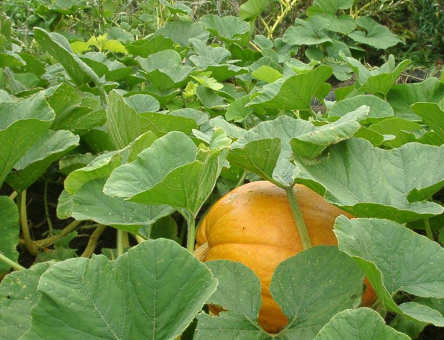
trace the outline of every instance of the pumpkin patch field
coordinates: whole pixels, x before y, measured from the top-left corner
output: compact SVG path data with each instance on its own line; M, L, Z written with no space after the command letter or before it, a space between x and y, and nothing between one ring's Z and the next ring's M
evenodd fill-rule
M276 1L254 0L230 2L234 12L228 15L219 1L204 14L195 1L172 1L6 0L0 10L0 340L180 340L371 340L444 339L444 75L439 62L423 77L417 77L417 68L408 58L395 54L405 39L365 13L365 7L353 0Z

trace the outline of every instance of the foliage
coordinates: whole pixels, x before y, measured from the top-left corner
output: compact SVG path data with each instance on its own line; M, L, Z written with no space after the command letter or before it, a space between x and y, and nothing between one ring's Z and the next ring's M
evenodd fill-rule
M415 338L427 324L443 328L443 207L444 75L415 83L399 83L410 62L385 55L383 64L372 68L359 58L364 46L382 50L400 41L397 36L362 13L354 17L353 1L315 1L306 11L307 17L285 26L291 10L277 23L286 29L270 31L267 37L254 32L250 20L261 13L264 2L246 2L241 17L208 15L192 21L196 8L185 3L162 0L141 2L136 9L130 1L102 2L34 0L30 3L3 1L0 32L0 213L4 217L0 223L0 326L3 339L157 338L168 339L182 335L190 338L295 339L342 339L357 334L363 339L373 339L369 329L361 326L370 321L387 338L406 339L383 321ZM297 183L307 185L331 203L355 215L358 219L337 218L335 228L340 250L316 246L284 261L275 272L270 291L292 323L278 335L265 334L255 323L259 304L257 279L246 267L232 263L205 265L193 257L196 224L216 198L245 182L266 179L289 191ZM377 312L357 307L363 274L370 279L378 297ZM218 316L210 316L202 306L209 301L227 309ZM51 204L57 205L57 220L49 212ZM350 79L347 85L337 86L337 79ZM243 298L233 301L233 290ZM35 212L34 206L41 203L42 211ZM45 187L40 197L35 188ZM34 261L52 260L31 266ZM81 243L77 251L69 247ZM55 229L52 222L61 220Z

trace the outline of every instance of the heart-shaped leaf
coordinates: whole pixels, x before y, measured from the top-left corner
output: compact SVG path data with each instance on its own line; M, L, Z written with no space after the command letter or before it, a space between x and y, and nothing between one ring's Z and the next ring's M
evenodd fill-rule
M47 169L50 165L79 145L79 136L75 135L71 132L66 130L47 130L46 132L19 160L14 166L15 171L10 173L6 180L15 190L22 190L27 188L39 178Z
M45 270L49 267L50 263L37 264L28 269L13 272L5 277L0 284L0 332L3 340L18 340L31 326L31 310L36 304L40 298L40 294L37 290L40 277Z
M223 17L215 15L205 15L200 19L200 23L202 23L207 30L220 39L224 41L232 42L241 40L250 30L249 24L240 18L233 16L223 16Z
M293 185L295 179L298 175L298 170L290 161L294 152L304 157L313 158L317 156L328 146L350 137L361 127L358 120L366 117L368 109L363 107L346 115L336 122L316 127L310 122L300 119L296 119L286 116L282 116L270 121L263 122L246 132L237 142L233 143L228 158L231 163L239 167L244 168L282 187L288 187Z
M42 28L36 27L34 30L34 37L44 49L60 62L73 81L79 85L92 81L97 85L101 83L98 77L91 68L82 61L72 50L66 38L58 33L52 32L48 32Z
M140 153L135 161L121 166L114 170L105 185L104 191L107 195L124 198L136 202L148 204L166 204L176 208L186 209L191 215L195 216L212 191L222 168L225 157L225 150L206 150L197 148L191 138L180 132L176 131L169 133L153 142L151 146Z
M350 38L360 43L366 44L379 49L386 49L395 45L401 42L403 42L395 35L385 26L379 24L370 17L360 16L356 21L357 25L365 29L367 33L357 30L347 35L350 37Z
M85 184L73 195L64 195L59 197L59 204L62 207L69 204L69 212L61 213L64 217L72 217L77 220L92 220L100 224L112 226L116 228L132 232L137 232L142 225L150 225L154 223L159 219L170 214L174 211L171 207L159 205L151 206L126 201L122 199L108 196L103 193L103 187L107 178L101 178L90 181Z
M444 210L439 204L424 200L444 186L444 169L440 172L442 160L444 156L444 147L431 146L417 143L409 143L397 149L385 150L373 147L369 142L362 139L351 139L330 147L328 155L315 162L310 162L298 157L296 163L304 180L301 180L318 191L322 192L327 200L356 216L388 218L400 222L406 222L441 214Z
M444 250L440 245L393 221L378 219L354 219L350 220L343 216L336 218L335 231L339 244L339 249L353 257L361 267L374 288L381 302L392 311L402 314L406 314L415 319L444 327L444 317L437 311L427 306L414 302L406 302L397 306L392 298L395 293L402 291L422 297L444 298L444 276L441 269L444 264Z
M354 310L345 310L335 315L320 331L315 338L315 340L353 340L357 339L364 340L382 339L387 340L410 340L410 337L403 333L399 332L385 324L384 319L375 311L369 308L359 308Z
M0 121L0 145L3 145L0 149L0 187L4 180L9 172L20 158L24 155L31 146L38 141L43 134L47 131L54 117L54 113L45 100L42 92L25 99L15 102L13 101L0 103L0 115L2 118Z
M418 115L423 118L424 122L433 129L440 139L441 141L440 145L444 143L444 110L441 109L437 103L431 103L419 102L412 105L413 111Z
M411 105L417 102L431 102L438 103L444 99L444 83L437 78L431 77L422 82L416 83L399 84L394 86L387 94L387 98L394 110L396 115L402 118L419 121L421 119L412 109Z
M332 69L327 66L320 66L313 70L303 73L281 78L272 83L266 85L256 93L252 100L247 106L255 107L257 106L264 109L286 110L309 110L311 106L311 99L317 93L324 83L332 75Z
M217 283L206 266L200 262L174 241L161 239L144 242L134 247L114 261L110 261L103 255L95 256L91 259L77 258L57 263L50 267L41 277L38 287L41 297L32 312L32 327L21 339L34 339L42 337L49 340L62 338L68 340L83 337L99 339L119 338L124 340L147 338L170 339L179 336L191 322L208 298L215 290Z

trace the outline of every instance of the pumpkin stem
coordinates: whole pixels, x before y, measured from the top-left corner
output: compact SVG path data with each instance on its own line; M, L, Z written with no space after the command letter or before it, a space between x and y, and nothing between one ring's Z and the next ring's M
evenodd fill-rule
M204 243L195 249L194 254L197 259L201 261L203 261L205 260L207 256L209 251L209 247L208 242L206 242Z
M187 249L192 253L194 249L195 241L195 221L194 217L190 214L186 214L188 215L186 219L187 223Z
M304 250L305 250L311 247L311 240L302 214L299 205L297 201L292 187L285 188L290 205L298 232Z

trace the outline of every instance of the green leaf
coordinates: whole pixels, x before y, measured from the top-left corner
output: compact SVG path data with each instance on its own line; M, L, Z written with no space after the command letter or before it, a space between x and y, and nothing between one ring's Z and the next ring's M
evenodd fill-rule
M225 16L221 17L216 15L206 15L202 17L201 16L200 21L208 31L223 41L232 42L242 40L246 34L250 32L250 27L247 22L238 17L232 16Z
M145 94L137 94L126 97L125 98L126 102L138 113L151 112L155 112L159 110L160 108L160 104L157 99L152 96Z
M362 273L352 260L332 246L319 246L302 252L282 262L276 269L272 279L270 288L273 298L281 307L289 321L287 327L277 335L271 335L263 331L258 324L257 319L260 302L260 286L258 280L251 271L242 264L226 261L218 261L210 262L209 266L220 283L216 293L210 298L209 302L222 306L226 311L222 312L216 317L211 317L203 313L198 316L198 323L195 335L196 339L232 339L236 338L247 339L313 339L321 327L334 315L341 310L354 307L359 303L363 278Z
M201 263L174 241L159 239L144 242L128 251L114 261L110 261L104 255L95 256L91 259L77 258L54 264L41 276L38 289L42 297L32 311L32 328L22 338L23 340L43 337L48 340L64 338L68 340L82 337L100 339L118 338L123 339L171 339L180 335L191 322L208 298L215 290L217 283L205 265Z
M37 290L38 283L41 275L50 265L49 263L35 264L29 269L13 272L8 275L1 281L0 288L0 332L3 340L18 340L31 326L31 310L36 304L40 298L40 294Z
M228 121L242 122L243 121L247 118L247 116L253 112L252 108L245 106L249 103L250 99L248 95L247 95L237 99L230 104L227 110L225 115L225 119Z
M239 9L239 15L242 19L247 20L255 19L257 17L267 8L270 3L270 0L248 0L241 5Z
M109 133L114 143L117 148L123 148L139 136L147 131L151 131L156 135L160 136L170 131L182 131L189 134L193 128L197 128L197 123L193 120L188 118L160 113L150 113L138 114L131 106L126 103L125 98L121 97L116 91L112 91L109 96L109 103L107 109L107 125Z
M297 25L290 26L286 31L283 36L283 41L290 45L299 45L297 46L306 45L316 45L332 41L325 31L315 25L309 21L298 20Z
M369 111L368 106L360 106L354 111L348 113L335 122L317 127L311 131L291 139L290 143L293 151L297 155L312 159L318 156L329 146L350 138L361 128L359 121L366 119Z
M444 111L440 108L438 104L432 103L419 102L412 105L412 109L415 113L423 118L423 121L435 131L439 137L441 141L440 145L444 143Z
M189 47L191 44L189 40L195 38L204 41L208 41L209 33L204 28L201 24L191 22L181 21L170 21L162 28L155 33L164 36L183 46Z
M440 172L442 160L444 156L444 147L439 147L413 143L409 143L397 149L385 150L373 147L369 142L361 139L351 139L331 147L328 154L315 162L297 158L296 163L301 175L301 181L324 195L327 200L358 217L374 217L387 218L400 222L412 221L444 213L444 208L438 204L424 200L440 189L444 184L444 169Z
M148 55L156 53L160 51L169 49L173 48L174 43L172 39L167 38L162 35L158 34L152 34L143 39L136 40L126 45L126 49L127 49L129 53L135 56L140 56L144 58L148 57Z
M367 121L370 122L374 122L385 118L394 116L394 112L392 108L389 104L378 97L373 95L360 95L348 98L335 102L335 104L328 109L328 117L339 117L343 116L346 112L350 112L354 110L363 105L367 105L370 109Z
M215 66L221 63L228 58L232 54L228 50L222 47L212 47L207 45L202 41L194 38L190 40L194 50L198 55L191 55L189 59L198 67L204 69L211 65Z
M214 150L210 151L198 149L190 138L181 132L175 131L157 139L151 146L140 153L135 161L121 166L113 171L104 188L104 193L111 196L125 198L135 202L147 204L166 204L176 208L183 208L195 216L212 191L222 168L225 153L220 150ZM156 158L156 162L151 161Z
M63 65L64 68L69 75L76 84L81 85L92 81L98 86L101 82L98 77L91 68L82 61L72 50L67 39L58 33L48 32L41 28L37 27L34 30L34 36L41 46Z
M85 184L73 195L69 197L65 195L59 198L59 203L62 207L66 204L70 205L70 212L69 216L77 220L91 220L104 225L109 225L124 230L132 232L137 232L141 225L152 224L159 219L172 213L173 209L167 206L155 205L157 206L150 206L126 201L120 198L116 198L108 196L103 193L103 187L107 178L102 178L90 181Z
M272 83L266 85L256 93L254 97L247 106L258 107L265 109L269 108L277 110L309 110L312 98L319 90L324 83L332 75L332 69L327 66L319 66L318 68L304 73L281 78Z
M161 90L166 90L175 87L181 87L193 69L191 66L186 65L182 65L181 56L174 50L165 50L152 54L145 59L138 57L136 58L143 70L147 72L147 78L149 79L153 86Z
M421 125L411 121L396 117L392 117L380 121L370 126L369 129L378 133L385 136L392 136L393 138L384 142L384 145L391 147L398 147L408 142L415 141L417 139L413 133L421 131Z
M2 221L0 223L0 233L2 236L0 240L0 253L4 255L10 259L16 262L19 255L16 249L19 239L20 230L19 225L19 214L18 209L14 202L6 196L0 196L0 213L2 217ZM0 261L0 275L8 272L11 268L6 264Z
M413 120L421 120L414 112L411 107L411 105L417 102L433 102L437 103L444 98L444 84L436 78L430 78L418 83L412 83L395 85L387 95L388 100L394 110L396 115L402 118Z
M356 21L358 26L363 28L368 32L359 31L357 30L347 35L357 42L369 45L378 49L386 49L395 45L402 42L397 36L390 32L390 30L385 26L379 24L370 17L360 16Z
M69 131L63 130L53 131L55 130L47 130L45 134L22 156L14 166L14 171L9 174L6 180L14 189L20 191L25 189L42 176L50 165L79 145L80 138Z
M16 163L40 138L48 129L54 117L54 113L45 100L42 91L37 94L16 102L4 102L0 103L0 115L2 118L0 121L0 145L3 145L0 149L0 186L2 185L5 178Z
M315 338L315 340L356 340L354 339L367 340L381 339L388 340L409 340L410 338L406 334L399 332L385 324L384 319L375 311L369 308L359 308L354 310L345 310L335 315L320 331Z
M338 10L343 9L348 9L352 7L354 1L352 0L315 0L312 6L307 9L307 14L310 15L313 13L328 13L335 14Z
M228 158L230 163L250 171L282 187L288 187L294 184L294 180L298 175L298 170L291 161L293 155L293 151L306 157L315 157L329 145L351 137L360 127L358 120L366 117L367 109L363 108L345 116L337 122L318 127L305 120L291 118L287 116L282 116L270 121L263 122L248 131L237 141L233 143Z
M394 57L390 54L388 61L379 68L370 71L357 60L351 57L345 57L345 61L350 65L357 77L357 82L360 86L359 89L359 93L381 94L385 97L390 89L395 85L397 79L405 68L410 64L410 60L404 60L397 65L395 63Z
M94 96L87 96L68 84L64 82L54 88L47 90L47 101L53 109L56 115L55 119L51 126L51 128L55 130L62 129L74 131L79 130L88 130L94 127L103 125L106 121L105 112L101 106L99 98Z
M396 293L402 291L422 297L444 298L444 277L441 269L444 264L444 250L440 245L393 221L378 219L354 219L350 220L343 216L336 218L335 231L339 244L339 249L352 256L361 267L374 288L380 300L386 307L395 312L408 315L412 318L442 327L444 326L444 317L434 309L416 302L407 302L397 306L391 297Z
M252 73L252 76L257 79L260 80L264 81L268 83L271 83L281 78L282 78L282 74L278 71L271 67L266 65L262 65Z
M316 15L310 16L308 20L312 26L317 27L318 30L322 29L325 30L340 33L347 35L351 32L356 28L356 24L352 17L347 15L337 16L333 14L327 13L317 13Z

